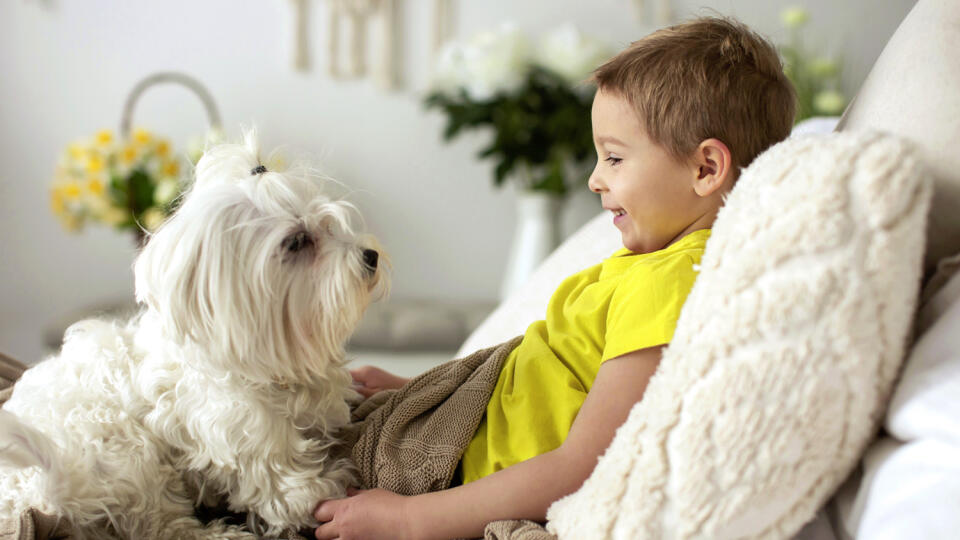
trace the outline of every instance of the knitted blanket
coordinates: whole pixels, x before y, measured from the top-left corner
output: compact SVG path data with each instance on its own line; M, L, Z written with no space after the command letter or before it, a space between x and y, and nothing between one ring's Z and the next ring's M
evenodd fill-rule
M461 455L479 424L506 357L521 340L515 338L502 344L441 365L413 379L400 390L381 392L362 402L354 409L351 423L342 434L344 442L340 455L349 455L355 463L361 488L381 488L405 495L412 495L445 489L450 485ZM74 537L69 526L55 517L30 510L15 518L0 519L0 540L33 540L70 539ZM546 540L555 538L539 524L528 521L500 521L488 525L485 532L486 540ZM22 365L0 356L0 405L9 397L12 384L24 369ZM306 531L298 532L291 530L281 536L289 540L307 540Z

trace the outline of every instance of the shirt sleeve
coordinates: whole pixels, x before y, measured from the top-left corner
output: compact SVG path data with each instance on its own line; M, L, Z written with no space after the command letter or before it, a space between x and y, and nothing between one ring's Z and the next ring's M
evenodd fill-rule
M627 271L613 294L607 315L604 346L601 362L641 349L667 344L672 338L681 310L697 276L692 257L682 254L654 264L639 264Z

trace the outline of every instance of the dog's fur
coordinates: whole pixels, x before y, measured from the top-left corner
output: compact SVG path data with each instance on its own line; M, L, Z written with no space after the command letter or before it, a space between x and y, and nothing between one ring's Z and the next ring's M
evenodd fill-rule
M15 515L28 506L60 515L76 527L80 535L92 538L255 538L249 530L217 521L205 525L194 517L195 505L226 501L232 511L252 513L268 526L262 532L274 535L286 527L314 526L312 511L319 500L342 496L352 476L348 464L330 457L335 431L349 421L348 400L356 397L348 371L343 366L343 344L357 324L370 297L385 286L382 270L377 270L374 239L356 234L351 224L352 206L324 195L324 182L305 170L261 173L255 132L250 131L241 144L225 144L210 149L198 163L194 183L179 209L149 240L135 264L136 295L144 310L127 323L88 319L69 328L61 353L26 371L0 414L0 459L21 468L0 469L0 514Z

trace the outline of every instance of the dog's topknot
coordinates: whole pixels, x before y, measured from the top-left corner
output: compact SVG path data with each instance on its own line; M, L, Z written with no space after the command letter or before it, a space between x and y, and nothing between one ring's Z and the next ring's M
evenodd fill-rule
M242 143L223 143L207 148L196 166L195 173L195 187L199 188L225 181L233 181L267 172L260 159L260 147L256 128L244 129Z

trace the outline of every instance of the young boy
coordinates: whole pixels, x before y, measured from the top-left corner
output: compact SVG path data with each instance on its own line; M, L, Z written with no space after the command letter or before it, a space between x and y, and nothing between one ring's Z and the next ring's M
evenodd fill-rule
M323 523L316 531L316 538L446 538L482 536L485 523L500 519L544 520L549 504L580 487L644 390L672 336L683 303L696 278L696 268L723 198L744 168L764 149L788 136L794 119L795 95L772 46L738 22L719 18L703 18L656 32L636 42L594 72L597 89L591 114L598 161L588 183L621 232L624 247L610 258L565 280L552 297L544 320L533 323L505 363L482 422L460 461L459 487L407 498L377 488L318 505L315 517ZM365 394L401 386L406 380L368 367L353 374Z

